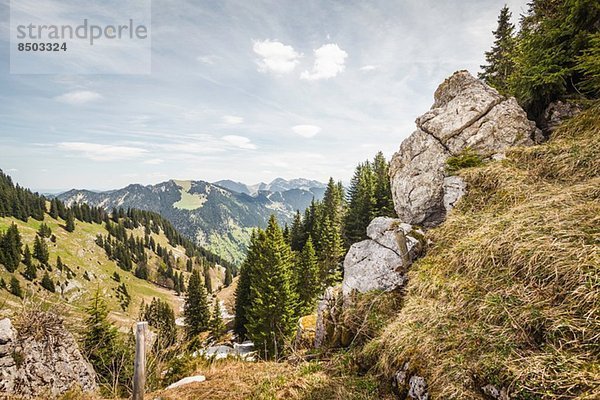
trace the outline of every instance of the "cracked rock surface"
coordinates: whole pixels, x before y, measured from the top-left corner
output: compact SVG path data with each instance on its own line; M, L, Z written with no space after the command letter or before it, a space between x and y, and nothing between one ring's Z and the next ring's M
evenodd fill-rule
M407 223L431 227L442 223L449 208L458 200L454 195L465 191L455 179L449 185L445 185L446 171L446 160L451 156L460 154L467 147L477 152L484 158L502 158L507 147L533 145L533 138L540 136L534 122L528 120L526 114L513 98L505 98L494 89L475 78L466 71L458 71L439 86L434 95L434 104L430 110L416 119L417 130L402 143L399 151L393 156L390 166L390 172L392 191L396 212L401 220ZM446 194L447 189L454 191L452 195Z
M420 231L415 231L411 225L402 223L400 220L386 217L379 217L372 220L367 230L368 239L352 245L344 260L344 278L342 284L342 291L345 298L354 291L361 293L373 290L391 291L404 285L406 270L420 254L422 249L422 244L419 239L421 235Z

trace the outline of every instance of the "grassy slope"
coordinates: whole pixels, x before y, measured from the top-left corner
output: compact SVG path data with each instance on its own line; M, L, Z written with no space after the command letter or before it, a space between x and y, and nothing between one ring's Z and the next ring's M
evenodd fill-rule
M46 214L44 222L50 227L57 238L56 244L47 240L50 256L50 264L54 267L51 276L54 281L65 282L66 276L55 268L56 256L60 256L64 264L76 273L76 277L70 281L80 287L66 292L63 298L58 294L52 294L41 287L39 282L44 272L38 268L38 278L34 283L27 281L20 273L26 268L22 264L14 275L19 279L27 297L44 300L49 303L65 304L67 309L75 318L83 316L83 310L92 293L99 287L108 302L112 319L123 327L128 326L136 319L141 301L149 302L154 296L170 302L177 315L181 302L173 291L164 289L144 280L136 278L132 273L121 270L114 261L108 259L104 250L96 245L94 241L98 234L108 235L103 225L85 223L77 220L75 232L69 233L62 227L65 221L52 219ZM33 240L41 222L30 218L27 223L13 218L0 218L0 230L4 230L13 223L17 224L25 245L26 243L33 252ZM116 289L119 284L111 278L114 272L118 272L126 285L132 302L124 313L116 296ZM3 289L0 296L3 306L1 311L5 314L18 310L22 301ZM153 235L155 241L164 247L168 242L164 235ZM4 268L0 268L0 276L8 283L11 276ZM86 270L92 273L94 277L89 281L82 276ZM185 251L181 248L173 249L174 253L183 255ZM160 261L155 257L150 260L150 264L156 264ZM138 228L139 233L143 234L142 230Z
M540 146L513 149L504 161L461 171L468 184L468 192L444 224L428 233L432 243L426 257L415 264L410 272L405 303L401 311L380 337L365 348L364 355L376 361L379 372L388 377L408 360L411 368L426 378L433 399L485 399L480 389L486 382L507 388L512 399L600 399L600 104L588 111L563 125L550 142Z

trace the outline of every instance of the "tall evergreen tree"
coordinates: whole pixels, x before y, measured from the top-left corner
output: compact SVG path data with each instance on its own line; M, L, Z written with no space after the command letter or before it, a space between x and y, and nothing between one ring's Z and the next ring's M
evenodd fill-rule
M341 262L345 252L342 238L339 229L331 218L327 217L324 221L321 236L321 240L319 252L319 260L321 264L320 279L322 286L327 287L340 280L341 276Z
M183 314L185 319L187 335L190 339L194 337L198 334L207 330L209 326L210 314L205 287L202 283L198 270L194 270L189 279Z
M495 38L494 43L490 51L485 52L485 56L487 64L481 66L482 72L478 74L478 77L490 85L497 89L500 93L507 94L508 90L509 79L515 69L514 54L515 56L515 26L511 22L512 14L506 4L501 10L498 20L498 24L497 28L493 33Z
M47 272L45 272L41 281L41 286L47 290L53 293L55 292L55 285L54 283Z
M352 178L348 192L348 210L345 219L345 234L346 244L348 247L352 244L366 238L366 228L374 216L375 200L374 188L375 182L371 165L368 161L358 165Z
M70 210L67 211L66 219L65 228L67 232L73 232L75 229L75 219L72 211Z
M250 240L247 255L240 269L238 283L235 292L236 301L235 302L235 310L234 331L241 339L245 339L247 335L247 330L246 325L248 321L247 316L247 311L251 304L251 280L254 273L254 267L258 261L258 258L262 251L264 242L264 231L260 230L253 230Z
M300 251L304 245L306 239L306 235L303 224L301 215L299 210L297 210L292 223L290 231L290 246L293 251Z
M19 266L21 259L21 251L22 247L21 236L18 230L17 225L13 223L8 229L4 235L0 235L0 261L6 268L10 272L14 272Z
M284 345L294 331L295 327L295 314L294 310L297 298L293 290L292 263L292 252L285 240L274 216L271 216L265 234L264 250L253 265L250 286L250 303L247 309L247 325L248 335L253 341L261 356L268 359L277 358L283 354Z
M221 311L220 302L217 298L214 303L213 310L210 322L210 331L211 335L215 340L219 340L225 331L225 325L222 318Z
M376 155L373 161L373 170L375 182L374 187L374 191L375 203L373 212L374 216L396 217L391 190L391 187L389 175L389 164L380 150Z
M42 265L47 265L49 260L49 254L47 245L45 241L36 235L34 242L33 257L37 259Z
M298 294L298 315L304 315L312 311L315 305L316 300L321 291L321 284L319 268L311 237L309 237L301 252L296 258L294 273L295 292Z
M23 295L20 283L18 279L13 275L11 278L10 283L10 292L14 295L20 298L23 298Z
M206 290L210 295L213 291L212 284L212 280L210 274L210 270L208 266L207 265L204 269L204 282Z

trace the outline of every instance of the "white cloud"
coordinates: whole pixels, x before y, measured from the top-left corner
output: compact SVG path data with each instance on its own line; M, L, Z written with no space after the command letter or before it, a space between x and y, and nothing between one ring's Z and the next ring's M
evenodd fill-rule
M8 171L6 172L12 172L12 173L20 171L18 169L14 168L10 168L6 170Z
M102 98L101 94L91 91L82 90L78 91L74 91L68 92L55 98L58 101L70 104L76 105L83 104L98 100Z
M258 147L254 144L250 142L252 141L248 138L243 136L232 135L228 135L221 138L228 143L236 147L244 149L255 149Z
M81 142L62 142L57 144L57 148L64 151L70 152L89 159L97 161L110 161L137 158L141 156L147 152L147 150L140 148L127 146L109 145Z
M379 68L379 66L375 65L366 65L360 68L361 71L371 71L375 70Z
M321 128L317 126L313 125L297 125L291 128L297 134L303 137L308 138L314 137L317 134L321 131Z
M239 116L230 115L226 115L222 117L223 122L226 124L231 125L235 125L240 124L244 122L244 118Z
M145 164L152 165L156 165L161 164L165 161L164 160L159 158L155 158L153 159L149 159L143 162Z
M345 60L349 55L336 44L326 44L315 50L314 50L315 58L315 62L312 71L304 71L301 75L301 79L311 80L328 79L334 77L345 70Z
M280 74L292 72L295 68L302 56L302 54L295 51L293 47L276 41L267 40L261 41L255 41L253 47L253 51L263 58L258 61L259 71L264 72L271 71Z

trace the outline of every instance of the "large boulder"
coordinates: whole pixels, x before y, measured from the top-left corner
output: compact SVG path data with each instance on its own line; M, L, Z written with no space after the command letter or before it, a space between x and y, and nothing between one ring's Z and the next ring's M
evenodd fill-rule
M505 98L494 89L475 78L466 71L460 71L455 73L437 88L435 93L433 106L429 111L416 119L417 130L402 143L398 152L393 156L390 166L390 176L395 208L399 218L404 222L428 227L435 226L443 221L448 210L457 199L451 197L465 190L455 181L447 185L446 161L449 157L459 155L467 148L475 151L483 158L502 158L507 148L514 146L532 145L539 132L534 122L528 120L526 114L513 98ZM447 195L447 190L453 190L452 196Z
M422 239L422 232L416 230L410 225L402 223L400 220L386 217L378 217L371 222L367 229L368 239L352 245L347 254L344 261L344 276L342 284L342 292L345 298L353 292L363 293L371 290L392 291L404 285L407 269L420 254L423 246Z
M40 313L38 318L19 332L13 327L9 319L0 320L0 392L30 397L54 398L62 394L74 386L78 386L85 391L92 391L96 389L96 376L92 367L84 358L80 352L75 339L62 325L62 320L51 313Z

